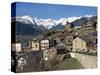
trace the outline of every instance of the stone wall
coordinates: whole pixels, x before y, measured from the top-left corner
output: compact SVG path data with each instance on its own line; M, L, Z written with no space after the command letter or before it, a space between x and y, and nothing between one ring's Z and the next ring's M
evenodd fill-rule
M88 55L77 53L70 53L70 54L72 58L76 58L82 65L83 67L88 69L89 68L96 68L97 66L97 57L95 56Z

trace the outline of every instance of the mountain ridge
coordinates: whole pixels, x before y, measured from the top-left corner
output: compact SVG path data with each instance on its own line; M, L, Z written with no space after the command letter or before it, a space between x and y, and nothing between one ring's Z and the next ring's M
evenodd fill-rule
M59 20L49 19L51 18L44 19L40 19L36 17L32 17L27 15L23 16L17 16L14 18L12 18L17 20L15 21L26 23L24 24L28 24L32 23L33 25L36 24L39 26L43 26L47 29L51 29L53 26L57 26L59 24L65 25L67 21L71 23L71 22L75 22L74 21L79 19L83 17L84 16L76 17L63 18L57 19ZM84 17L88 17L86 18L91 17L92 17L92 15L87 15Z
M62 23L66 22L64 23L68 22L65 18L61 18L58 22L59 23L55 22L57 23L53 22L56 20L47 19L46 18L45 23L38 23L44 20L43 19L33 18L28 17L29 18L31 18L27 20L27 17L21 18L22 17L15 17L13 18L12 19L12 25L15 24L16 24L16 31L17 33L15 34L22 35L32 35L37 36L41 34L49 31L58 30L63 30L64 28L64 24ZM73 26L79 26L83 25L86 21L91 20L92 21L96 21L97 17L95 16L91 16L93 17L80 17L80 18L75 20L69 23L73 24ZM46 24L46 26L45 26L41 24ZM63 21L65 22L60 22ZM49 20L49 24L48 22ZM52 25L49 25L50 24Z

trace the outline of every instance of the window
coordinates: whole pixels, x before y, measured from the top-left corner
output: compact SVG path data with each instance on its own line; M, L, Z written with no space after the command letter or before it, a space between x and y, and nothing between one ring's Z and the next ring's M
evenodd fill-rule
M48 53L48 51L46 51L46 56Z
M43 56L46 58L47 58L47 56Z
M37 44L35 44L36 49L37 48Z

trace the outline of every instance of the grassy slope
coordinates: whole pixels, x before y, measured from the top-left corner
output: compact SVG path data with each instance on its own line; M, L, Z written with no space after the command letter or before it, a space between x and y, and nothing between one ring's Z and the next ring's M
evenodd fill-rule
M62 70L75 69L83 69L82 65L80 63L77 59L71 58L67 58L69 59L65 59L61 64L58 64L55 66L57 70Z

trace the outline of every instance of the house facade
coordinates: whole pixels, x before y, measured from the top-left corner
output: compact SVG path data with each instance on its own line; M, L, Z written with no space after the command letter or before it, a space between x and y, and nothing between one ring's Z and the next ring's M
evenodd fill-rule
M22 48L21 50L21 43L13 43L12 46L12 51L17 52L21 52Z
M39 41L35 40L33 40L32 43L32 51L39 51L40 50L40 46Z
M32 46L31 47L31 42L32 41L29 40L21 42L22 46L22 50L23 52L30 51Z
M41 50L49 49L49 40L41 40L40 43Z
M86 41L82 40L82 39L78 37L74 39L72 43L73 43L73 47L72 51L74 52L87 51L87 48Z
M71 51L73 47L72 48L73 42L72 44L73 38L74 37L70 34L66 36L65 41L66 50L69 51Z
M80 52L78 51L84 51L93 52L97 52L97 41L95 37L91 36L82 36L75 38L73 41L73 49L74 53L76 51Z
M88 21L84 24L83 24L81 28L86 31L89 32L96 30L96 23L92 21Z

